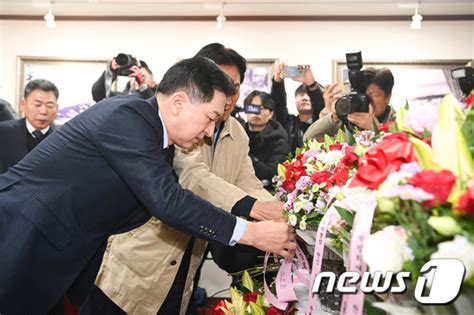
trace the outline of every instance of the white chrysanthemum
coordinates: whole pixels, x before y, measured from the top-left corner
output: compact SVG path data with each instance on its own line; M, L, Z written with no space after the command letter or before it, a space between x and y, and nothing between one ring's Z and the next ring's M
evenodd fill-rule
M290 214L288 218L289 222L290 225L292 226L296 226L297 222L297 218L296 215L292 214Z
M303 219L302 219L299 224L299 229L304 231L305 230L307 229L307 225L305 220Z
M397 272L401 271L405 261L412 260L414 259L412 250L407 244L407 236L406 232L403 228L396 226L388 226L382 230L370 235L365 242L362 252L364 261L367 263L371 272L376 271L380 271L384 273L391 271L392 272ZM380 252L383 247L383 254Z
M470 242L466 237L457 235L452 241L448 241L438 244L438 251L431 255L431 259L447 258L451 258L458 259L463 263L466 269L466 274L465 279L467 280L474 276L474 244Z
M335 151L323 152L318 156L318 160L325 164L327 166L335 167L340 161L344 155L343 151L337 150L333 150Z

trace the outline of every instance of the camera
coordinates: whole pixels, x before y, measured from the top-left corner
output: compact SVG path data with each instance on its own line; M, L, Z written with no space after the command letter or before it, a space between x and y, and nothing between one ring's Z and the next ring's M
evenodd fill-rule
M129 54L119 53L115 58L116 63L120 66L119 67L117 71L117 75L120 76L127 76L131 74L132 73L129 69L130 67L135 66L140 66L138 59L136 57Z
M361 70L363 66L361 51L358 51L346 54L347 66L349 70L348 74L351 88L350 92L344 94L343 97L336 102L335 107L336 113L341 120L346 124L351 131L353 131L353 127L347 120L347 115L354 112L368 112L369 106L369 101L365 93L367 87L366 84L363 72Z
M471 67L463 67L459 68L456 68L451 70L451 75L453 79L457 79L460 88L463 94L464 95L468 95L474 88L473 72L473 68Z

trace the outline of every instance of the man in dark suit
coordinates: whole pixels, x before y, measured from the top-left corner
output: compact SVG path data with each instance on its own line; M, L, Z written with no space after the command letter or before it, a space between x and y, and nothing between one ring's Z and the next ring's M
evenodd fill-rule
M237 243L246 244L287 257L289 249L295 249L294 234L288 224L268 221L248 222L213 206L178 185L170 167L163 157L163 151L173 144L189 148L214 131L216 121L223 113L227 97L234 93L233 83L211 60L200 57L180 61L169 69L160 83L157 96L145 101L137 96L120 96L105 100L76 117L46 139L32 152L0 178L0 311L1 315L24 314L47 314L66 293L73 304L80 304L92 288L109 236L130 230L146 222L152 215L173 227L205 240L231 245Z
M11 120L0 123L0 174L5 173L7 169L17 163L28 153L32 150L43 140L55 130L53 123L58 111L57 101L59 94L57 87L51 81L40 79L30 81L25 87L24 92L24 98L21 103L21 108L25 115L25 118L17 120Z

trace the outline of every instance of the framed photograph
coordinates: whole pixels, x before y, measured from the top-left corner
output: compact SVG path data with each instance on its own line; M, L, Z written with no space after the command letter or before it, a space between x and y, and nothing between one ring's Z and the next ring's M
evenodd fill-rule
M457 81L452 79L450 70L456 68L465 66L469 64L469 60L412 60L408 61L364 61L364 68L372 67L377 68L387 67L393 74L395 83L393 89L390 103L396 109L403 107L408 100L409 105L427 104L438 105L442 99L446 94L451 92L456 98L461 99L461 93ZM335 60L333 63L333 81L343 83L348 81L348 71L345 60Z
M18 107L23 97L23 91L26 84L30 81L36 79L46 79L52 82L58 87L59 93L58 103L59 107L59 111L55 123L58 127L62 125L91 106L95 104L92 98L91 90L92 86L106 68L107 60L70 59L66 58L46 57L17 56L18 68L18 95L17 93ZM16 109L20 112L19 108Z
M247 59L247 68L244 80L240 88L240 97L237 103L237 107L243 108L243 102L246 96L255 90L264 91L270 93L271 85L271 81L273 73L273 65L277 58L266 58L264 59Z

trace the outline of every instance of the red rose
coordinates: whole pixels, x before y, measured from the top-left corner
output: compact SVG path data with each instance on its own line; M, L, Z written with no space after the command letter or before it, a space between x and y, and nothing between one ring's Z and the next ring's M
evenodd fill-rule
M472 186L469 190L460 197L459 204L459 210L460 210L467 215L474 217L474 186Z
M224 311L220 309L220 307L224 307L222 308L227 309L227 307L224 301L225 300L220 300L218 304L213 307L211 315L225 315Z
M296 187L296 181L289 179L290 180L285 180L282 185L283 189L289 192L292 192Z
M318 183L316 184L326 183L328 182L330 177L331 177L331 173L328 171L321 171L323 172L318 172L314 173L311 177L311 181L313 184Z
M388 133L390 129L390 127L393 123L393 121L388 121L390 122L384 123L378 128L380 132L384 132Z
M418 173L414 176L408 180L408 183L414 186L422 189L428 193L433 194L434 198L423 203L425 206L432 207L436 206L438 204L445 204L451 192L457 178L451 172L447 170L443 170L438 172L431 170L425 170Z
M300 177L306 175L306 170L301 160L297 160L293 165L293 177L295 181L298 181Z
M343 166L337 166L330 180L330 181L338 186L342 186L347 182L349 175L347 167Z
M344 156L341 161L343 164L350 168L350 167L358 161L359 157L355 152L355 146L349 146L345 148L344 152Z
M364 186L373 189L377 189L390 173L394 172L399 170L401 164L408 163L415 160L415 156L413 152L413 148L406 135L401 133L395 133L385 137L378 143L367 151L364 157L360 158L358 162L358 169L349 187Z
M267 309L266 315L284 315L285 313L284 311L279 309L274 306L269 306L271 307Z
M329 147L330 151L338 151L339 149L339 152L342 148L342 144L338 143L333 143L335 144L331 144Z
M243 297L244 301L248 303L251 302L256 302L257 300L257 293L253 292L251 293L247 293L243 295Z

